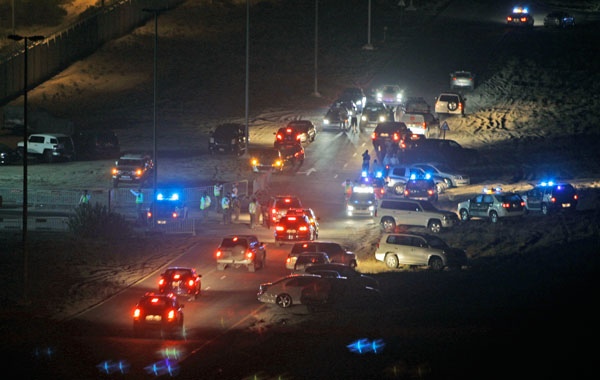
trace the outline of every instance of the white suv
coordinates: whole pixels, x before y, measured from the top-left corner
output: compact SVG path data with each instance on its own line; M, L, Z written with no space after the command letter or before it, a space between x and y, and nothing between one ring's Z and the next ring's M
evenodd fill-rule
M393 232L398 225L424 227L435 233L439 233L442 228L448 228L458 224L458 218L456 214L450 211L440 210L435 207L428 201L408 200L410 199L400 200L394 200L382 199L378 209L378 214L381 216L380 223L385 232Z
M64 159L73 160L75 157L74 145L70 136L62 134L31 134L27 140L28 144L27 151L28 155L36 155L41 157L47 162L52 162L56 159ZM18 151L22 153L24 149L24 142L22 141L17 144Z
M428 266L434 270L441 270L445 267L450 267L459 268L466 263L466 254L464 250L449 247L443 240L436 236L426 234L408 233L400 234L384 234L377 245L377 249L375 255L376 260L384 262L390 268L396 268L400 265Z
M443 93L436 97L435 110L436 114L455 114L459 115L464 116L466 98L463 98L460 94L456 93Z

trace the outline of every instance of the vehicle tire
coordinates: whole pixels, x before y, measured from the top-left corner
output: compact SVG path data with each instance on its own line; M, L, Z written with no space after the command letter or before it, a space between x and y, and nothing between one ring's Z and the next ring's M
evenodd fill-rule
M452 181L448 178L444 178L444 182L445 182L448 188L452 188L453 186Z
M443 262L440 257L434 256L432 257L431 257L428 264L430 269L434 271L439 271L443 270Z
M450 111L454 111L458 109L458 105L457 102L448 102L447 105L448 110Z
M382 218L380 223L384 231L389 233L394 232L396 228L396 224L394 219L389 217L386 217Z
M429 221L428 225L428 229L432 232L434 233L438 233L441 232L442 226L441 222L438 220L437 219Z
M396 255L391 253L390 253L385 256L385 263L388 268L390 268L394 269L398 268L399 262L399 261Z
M284 293L276 297L276 304L282 308L287 308L291 306L293 304L291 296L288 296L290 295Z
M545 214L545 216L549 214L549 210L547 204L543 203L541 206L541 211L544 216Z
M461 221L466 222L470 220L470 217L467 210L465 209L461 209L460 212L459 211Z
M53 159L52 152L49 150L45 150L43 153L43 157L45 162L50 163L54 162L53 161Z
M499 219L498 220L498 215L496 211L491 211L489 215L491 223L495 224L497 223Z
M254 263L247 265L248 271L249 272L251 272L252 273L256 271L256 267L255 263Z
M224 271L225 267L225 264L217 264L217 271Z

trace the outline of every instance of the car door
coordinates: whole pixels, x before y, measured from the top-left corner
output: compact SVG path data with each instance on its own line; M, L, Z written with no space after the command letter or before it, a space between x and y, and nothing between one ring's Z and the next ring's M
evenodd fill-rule
M492 195L486 194L483 198L481 210L481 215L479 216L485 217L489 216L489 211L492 206L493 206L494 202L494 198Z
M540 187L535 187L535 188L527 192L527 208L530 210L538 210L542 207L541 206L543 195L542 189L538 188Z
M427 224L427 222L423 221L424 213L418 203L412 202L402 202L401 208L402 207L404 211L406 221L405 225L416 226L422 226Z
M483 195L479 195L474 198L471 199L469 203L469 215L473 216L478 217L484 216L483 211Z
M386 240L387 247L387 251L392 252L396 255L398 259L398 263L401 265L410 265L412 262L412 260L410 252L412 247L411 246L410 237L402 235L390 235Z
M421 237L414 236L410 237L411 247L410 253L411 259L411 263L415 265L428 265L428 260L429 252L428 245L425 240Z

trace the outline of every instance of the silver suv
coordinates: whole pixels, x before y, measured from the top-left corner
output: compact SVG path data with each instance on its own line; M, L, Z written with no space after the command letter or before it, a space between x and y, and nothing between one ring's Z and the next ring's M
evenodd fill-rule
M456 93L443 93L436 97L435 110L436 114L456 114L464 116L466 98L463 98L460 94Z
M450 211L440 210L435 207L428 201L408 200L393 200L383 199L380 204L378 209L378 213L381 217L380 223L385 232L393 232L397 225L414 226L424 227L435 233L439 233L444 228L448 228L458 224L458 218L456 214Z
M452 267L459 268L466 263L466 254L464 250L450 247L441 239L436 236L426 234L406 233L400 234L384 234L377 246L375 257L378 261L383 261L389 268L396 268L400 265L428 266L434 270L441 270L445 267Z

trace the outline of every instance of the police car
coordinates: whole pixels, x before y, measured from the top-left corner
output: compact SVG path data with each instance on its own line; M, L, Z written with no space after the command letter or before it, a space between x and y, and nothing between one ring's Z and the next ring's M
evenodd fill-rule
M553 181L545 181L537 185L532 189L522 195L525 205L527 211L540 211L543 215L547 215L552 212L563 211L569 211L577 209L578 196L575 189L571 184L565 183L556 183Z
M523 216L525 213L525 202L518 194L510 192L503 192L501 188L489 189L484 188L483 194L480 194L473 198L458 204L458 212L459 216L462 221L467 221L472 218L488 218L493 223L497 223L500 218Z
M167 193L159 192L156 197L151 206L147 211L147 217L148 221L154 224L162 225L179 220L188 218L188 209L182 200L178 192Z
M357 216L368 216L372 217L375 216L377 208L377 199L375 195L375 191L373 187L365 184L354 186L351 196L346 204L346 213L348 217Z
M534 25L534 21L533 17L529 13L528 8L519 6L513 8L512 13L508 15L506 19L508 25L515 26L527 26L531 27Z

